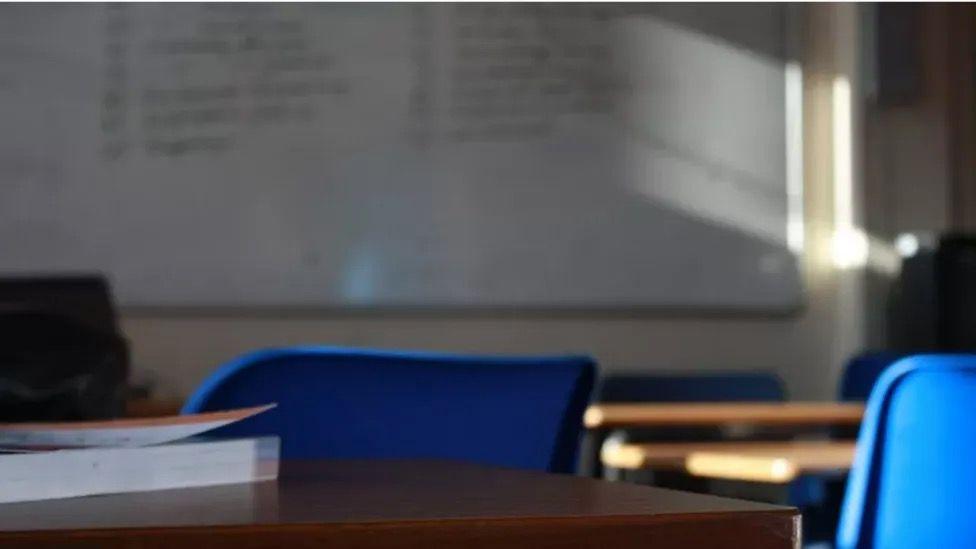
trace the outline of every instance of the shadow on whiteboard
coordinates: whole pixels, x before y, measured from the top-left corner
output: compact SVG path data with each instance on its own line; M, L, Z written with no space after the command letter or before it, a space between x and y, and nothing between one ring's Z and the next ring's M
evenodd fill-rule
M650 16L629 16L618 23L615 60L619 71L627 80L618 105L617 120L625 128L621 152L629 186L641 196L696 217L752 235L778 246L787 246L788 202L783 178L788 177L787 162L791 144L786 138L792 124L798 124L800 115L783 108L797 82L788 80L785 61L698 32L694 32Z

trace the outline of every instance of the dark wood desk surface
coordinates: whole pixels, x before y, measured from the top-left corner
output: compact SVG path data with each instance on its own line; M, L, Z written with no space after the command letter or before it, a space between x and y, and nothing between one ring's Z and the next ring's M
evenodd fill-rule
M797 513L790 508L589 479L490 468L453 462L364 460L291 462L283 464L281 479L276 482L0 505L0 547L147 548L209 547L238 549L336 547L376 548L431 547L596 547L633 548L709 547L794 548L799 535Z

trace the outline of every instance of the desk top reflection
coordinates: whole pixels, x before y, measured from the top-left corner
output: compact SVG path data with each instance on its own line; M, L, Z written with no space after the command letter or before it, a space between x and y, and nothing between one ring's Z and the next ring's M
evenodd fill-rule
M206 546L220 548L309 547L496 547L720 547L793 548L799 535L795 509L639 486L442 461L346 460L332 461L284 462L279 482L223 486L0 505L0 546L35 547L161 548Z

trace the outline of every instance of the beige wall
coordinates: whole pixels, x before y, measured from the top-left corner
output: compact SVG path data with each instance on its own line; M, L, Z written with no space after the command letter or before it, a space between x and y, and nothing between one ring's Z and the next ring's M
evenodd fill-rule
M247 315L199 316L124 315L122 327L132 342L136 380L152 375L164 393L185 395L215 366L236 355L259 347L307 343L481 352L528 353L584 352L596 356L605 371L764 369L778 372L787 382L792 397L808 399L826 399L834 397L837 375L844 357L864 346L862 272L839 273L830 264L830 236L833 230L832 107L831 83L838 71L850 71L858 52L851 46L857 38L856 7L833 4L807 7L804 55L805 117L804 127L806 248L804 255L807 305L802 312L790 318L707 317L676 317L645 315L439 315L324 314L317 316L285 317ZM860 146L854 144L855 161Z
M817 384L802 391L824 393L823 382L791 375L803 369L825 369L827 359L810 337L811 331L822 325L806 313L800 320L682 320L594 317L517 319L491 318L411 318L343 317L292 319L272 318L194 318L126 317L122 326L132 342L136 369L152 372L167 392L183 395L190 391L213 367L238 354L258 347L307 343L485 352L538 353L583 352L593 354L606 369L698 369L759 368L779 371L792 380Z

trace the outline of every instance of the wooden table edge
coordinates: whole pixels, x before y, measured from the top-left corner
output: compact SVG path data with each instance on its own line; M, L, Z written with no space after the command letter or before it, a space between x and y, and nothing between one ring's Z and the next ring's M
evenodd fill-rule
M685 467L689 474L706 478L738 480L775 484L787 484L804 475L817 474L826 474L849 470L855 458L856 448L854 441L839 441L830 445L832 451L844 454L847 467L820 465L816 467L807 467L802 462L787 455L756 455L745 452L733 450L728 451L712 450L691 452L686 458Z
M696 443L629 443L605 444L600 450L600 459L604 466L629 470L654 469L667 470L683 470L694 476L781 484L790 482L799 476L808 472L789 455L791 450L797 449L814 453L830 450L850 456L844 462L852 465L856 448L856 441L846 440L825 440L821 441L720 441ZM674 455L648 457L645 447L661 446L664 450L675 446ZM815 471L819 473L845 470L849 467L825 467ZM783 454L768 449L781 444L784 448Z
M740 424L768 426L810 426L859 425L863 417L864 405L860 403L801 402L773 403L766 402L720 403L688 403L594 403L585 410L583 418L584 427L588 429L600 429L654 427L683 427Z
M31 536L39 534L60 534L81 535L91 533L198 531L235 531L244 529L268 531L281 529L336 528L355 527L400 526L415 527L438 526L446 524L479 523L547 523L570 522L577 524L599 524L678 522L692 520L707 520L743 515L783 515L792 516L799 513L798 509L790 506L769 504L769 509L745 510L723 510L698 512L666 513L650 515L636 514L618 514L594 516L569 515L563 516L534 516L528 517L506 516L482 517L459 517L428 519L382 520L365 520L353 522L299 522L284 524L259 523L237 524L194 525L79 528L58 530L16 530L0 531L0 539L12 536Z
M236 547L243 535L251 542L247 547L256 547L266 541L273 547L286 543L306 543L311 537L320 542L367 540L374 544L377 536L392 532L405 536L403 546L412 547L411 540L449 538L463 541L514 529L528 537L539 536L547 532L581 533L596 529L623 535L635 528L670 526L682 528L706 529L710 525L720 528L724 525L733 525L782 530L778 537L783 539L783 544L765 544L761 547L795 547L801 535L799 510L790 506L746 511L713 511L649 515L629 514L592 517L581 516L537 517L463 517L443 519L379 520L374 521L314 523L164 526L142 526L138 527L11 531L0 532L0 547L15 543L19 547L42 544L80 544L102 548L128 547L137 538L141 548L166 549L178 541L206 540L207 546L217 548ZM647 532L642 531L633 533L634 547L646 546ZM682 547L663 543L660 547Z

